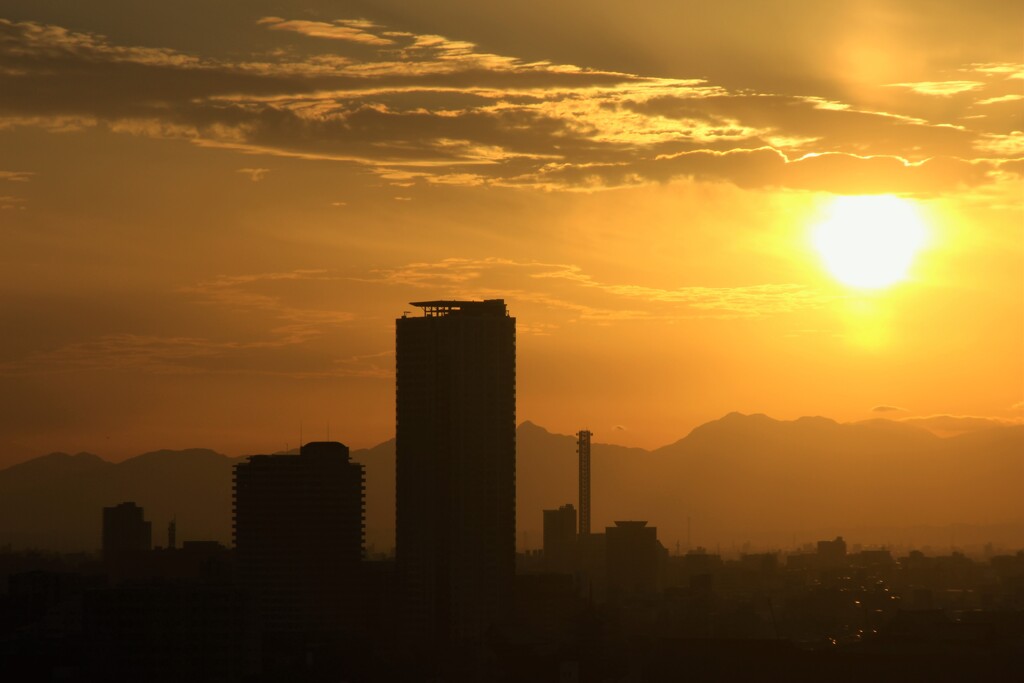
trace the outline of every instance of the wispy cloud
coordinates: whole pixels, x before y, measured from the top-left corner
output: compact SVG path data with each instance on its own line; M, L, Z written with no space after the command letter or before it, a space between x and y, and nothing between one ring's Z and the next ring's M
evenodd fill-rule
M247 153L362 164L388 182L404 188L415 185L510 186L548 190L597 190L677 179L732 183L741 187L775 187L846 192L942 193L994 182L990 159L1020 156L1013 112L998 108L1016 94L1007 84L1021 72L1015 64L973 64L964 68L972 77L892 84L893 96L920 102L922 93L953 103L935 120L899 111L870 111L833 99L731 90L700 79L662 78L488 53L473 43L441 35L404 33L361 19L318 21L273 16L258 21L269 32L332 40L332 51L305 55L293 48L232 60L209 58L156 47L118 45L99 35L31 22L0 21L0 127L33 126L56 130L100 125L121 133L185 139L199 145ZM256 181L266 173L255 167L246 172Z
M0 376L22 376L43 374L106 371L111 372L140 372L162 375L255 375L288 377L296 379L335 378L347 377L386 378L393 377L393 352L384 352L345 357L307 369L280 366L267 356L256 356L258 362L247 361L254 351L264 351L280 348L276 343L220 341L207 338L123 334L101 336L64 345L55 349L34 354L26 359L0 364Z
M4 171L0 170L0 180L15 182L28 182L35 174L34 172L18 171Z
M340 277L323 270L296 270L219 277L177 290L200 305L213 306L226 315L258 321L259 332L245 331L234 335L227 329L204 335L170 335L134 333L105 334L66 343L51 349L41 349L23 358L0 364L0 375L16 376L55 372L73 372L97 370L134 370L164 374L261 374L300 377L355 376L386 376L387 366L371 361L360 367L359 358L325 359L318 355L312 361L299 352L318 339L347 325L355 318L354 314L329 305L319 308L309 308L301 287L336 282Z
M946 97L976 90L983 88L986 83L979 81L954 80L950 81L928 81L890 84L890 87L898 87L908 89L919 94Z
M400 268L377 271L376 281L443 292L452 298L500 295L550 308L574 311L581 319L599 321L707 317L754 317L786 313L827 304L836 298L803 285L791 284L763 284L728 287L685 287L666 289L634 284L601 282L574 265L536 262L519 262L502 258L470 259L453 258L435 262L410 263ZM510 287L508 283L521 281L524 276L534 281L529 287ZM597 304L584 294L602 294Z
M258 182L264 179L271 169L263 168L240 168L237 172L245 174L254 182Z
M27 200L21 197L5 195L0 195L0 210L7 210L22 209L26 207Z
M1024 100L1024 95L1018 94L1007 94L1004 95L988 98L978 101L977 104L982 106L1002 103L1015 102L1020 100Z
M926 429L941 436L951 436L995 428L1024 424L1024 418L1011 419L983 416L942 415L903 418L898 421Z
M181 288L182 292L193 295L201 302L233 309L255 310L271 316L277 322L268 331L273 335L270 340L253 343L265 347L273 347L300 344L320 335L327 329L350 322L355 317L352 313L331 308L310 308L286 299L277 287L266 287L283 283L338 280L338 277L323 270L297 270L293 271L220 277L190 286Z
M272 30L295 32L306 36L359 43L368 45L383 46L392 45L394 41L375 35L367 30L374 27L373 23L362 20L341 20L330 23L317 21L299 20L288 20L278 17L265 17L256 22Z

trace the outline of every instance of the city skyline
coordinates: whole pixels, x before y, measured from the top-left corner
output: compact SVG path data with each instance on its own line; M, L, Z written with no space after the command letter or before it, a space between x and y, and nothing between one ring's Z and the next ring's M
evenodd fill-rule
M0 564L0 671L20 681L515 681L858 680L1004 680L1020 674L1024 636L1024 3L1001 0L716 0L525 0L497 5L471 0L0 0Z
M587 426L604 442L653 450L733 411L788 420L819 414L842 422L949 415L1021 423L1024 400L1024 237L1021 233L1021 7L1004 1L936 9L926 2L726 2L703 6L656 1L628 12L612 2L524 3L500 12L457 0L412 9L396 2L247 2L154 4L11 1L0 11L0 226L4 338L0 345L0 468L52 451L89 451L117 461L152 449L206 447L236 456L279 450L305 433L325 439L327 425L358 450L393 437L393 313L420 299L505 299L519 317L518 417L566 434Z

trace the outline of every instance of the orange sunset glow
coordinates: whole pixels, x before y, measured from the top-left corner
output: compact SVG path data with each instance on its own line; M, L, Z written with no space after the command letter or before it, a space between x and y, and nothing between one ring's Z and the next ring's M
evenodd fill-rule
M1024 60L1020 3L838 2L523 2L500 8L477 2L92 2L12 0L0 6L0 322L0 468L52 452L90 452L115 462L154 449L208 448L233 457L295 448L300 440L340 438L353 449L372 448L395 437L395 322L415 301L503 299L516 320L516 418L561 435L591 428L597 442L653 452L730 413L763 414L783 423L817 415L844 425L881 421L948 437L1024 423ZM1024 518L1008 504L971 522L1018 525L1008 536L1024 541ZM520 547L538 543L540 519L521 497ZM666 505L662 525L681 538L685 514ZM705 525L737 541L744 535L720 519ZM617 509L595 507L596 524L609 524ZM520 492L532 490L520 467ZM688 477L680 464L665 475Z

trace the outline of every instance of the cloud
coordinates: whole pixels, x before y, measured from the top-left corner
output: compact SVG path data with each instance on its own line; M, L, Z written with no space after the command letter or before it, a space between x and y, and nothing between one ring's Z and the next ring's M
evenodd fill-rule
M1012 62L989 62L987 63L973 63L962 69L966 72L970 72L988 75L998 75L1013 79L1024 79L1024 63Z
M256 342L220 341L211 338L125 334L100 336L67 344L53 350L34 354L27 359L17 362L0 363L0 376L21 376L39 374L87 372L140 372L162 375L252 375L279 376L300 379L351 377L380 378L393 378L393 362L385 362L393 352L357 355L333 360L324 364L306 368L288 359L283 362L267 356L266 352L280 350L279 345Z
M306 36L339 40L370 45L383 46L392 45L394 41L375 35L363 29L374 28L373 23L362 20L336 21L331 23L303 20L287 20L277 17L265 17L256 22L272 30L295 32Z
M904 408L886 405L880 405L872 408L871 411L874 412L906 412L908 411Z
M872 111L818 95L791 96L749 91L735 92L704 80L647 76L484 52L470 42L439 35L394 31L360 18L327 22L264 16L258 24L275 34L292 33L332 40L332 51L303 54L294 48L227 60L182 53L168 48L117 45L102 36L39 23L0 21L0 127L33 126L56 130L98 126L121 133L188 140L197 145L246 153L364 165L393 185L504 186L562 191L593 191L680 178L733 184L744 188L773 187L848 193L881 192L943 194L994 182L992 158L1021 156L1008 82L1019 73L1004 63L968 65L972 78L899 83L888 111ZM953 110L935 108L934 120L918 95L923 92L949 100Z
M218 343L205 339L182 337L164 337L130 334L116 334L101 336L64 345L56 349L33 354L27 360L0 365L0 374L13 375L58 372L73 372L85 370L111 370L140 369L157 373L189 374L198 371L189 366L189 361L205 357L219 356L227 351L239 347L234 343Z
M1024 424L1024 418L1010 419L976 416L934 415L933 416L904 418L899 421L921 427L941 436L951 436L1002 427Z
M348 323L354 319L353 313L327 308L310 308L303 305L301 297L296 295L286 296L281 284L334 281L339 278L323 270L296 270L292 271L220 277L181 288L181 292L195 296L198 301L231 309L257 311L270 315L276 322L270 329L271 339L256 343L261 346L273 347L300 344L321 335L326 329Z
M939 158L913 163L899 157L885 156L864 157L840 153L811 154L791 160L775 148L764 147L753 149L734 149L726 151L696 150L627 163L549 164L535 172L514 178L510 182L554 189L601 189L684 178L730 182L742 188L779 187L853 194L898 193L937 193L950 189L976 186L985 182L994 166L988 161L974 163L954 158Z
M908 89L919 94L946 97L976 90L984 87L986 83L979 81L956 80L952 81L930 81L906 83L896 83L890 84L890 87L899 87Z
M262 168L241 168L236 171L248 175L253 182L258 182L265 178L270 171L270 169Z
M979 140L975 143L975 147L980 151L996 156L1011 157L1019 157L1024 156L1024 131L1017 130L1007 135L988 135Z
M393 378L395 365L394 356L394 351L390 350L367 354L360 354L334 360L330 375L335 376L381 378Z
M821 306L833 301L835 297L798 284L762 284L731 287L688 287L666 289L633 284L600 282L575 265L537 262L520 262L502 258L470 259L451 258L435 262L415 262L399 268L376 271L376 282L434 290L442 298L487 298L498 296L573 312L582 320L600 321L708 317L755 317L785 313ZM524 276L533 281L526 292L514 283L521 283Z
M0 195L0 210L5 210L24 209L27 200L21 197Z
M32 172L18 171L4 171L0 170L0 180L15 182L27 182L36 174Z
M977 101L977 104L982 106L987 105L1004 103L1009 102L1015 102L1024 99L1024 95L1016 94L1005 94L1007 95L997 96Z
M371 363L363 369L353 358L339 359L326 355L316 345L316 341L345 328L356 316L331 304L316 309L308 304L310 298L309 288L332 287L340 277L322 270L295 270L218 277L180 288L176 294L188 297L192 304L215 307L221 320L253 320L259 331L254 334L249 325L243 325L243 332L233 332L231 327L220 324L214 329L197 334L170 334L131 332L97 335L64 343L49 349L39 349L20 359L0 364L0 376L17 376L102 370L118 371L127 370L167 374L259 374L298 377L385 376L389 367Z

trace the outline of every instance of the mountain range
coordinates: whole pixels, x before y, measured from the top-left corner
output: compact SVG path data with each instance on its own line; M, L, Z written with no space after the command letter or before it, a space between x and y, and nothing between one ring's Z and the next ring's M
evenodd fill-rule
M882 419L844 424L818 416L783 422L763 415L731 414L698 427L677 442L651 451L594 442L592 453L592 519L595 532L617 520L642 519L659 528L659 539L668 547L704 545L712 549L784 547L839 535L866 545L899 544L948 546L991 542L1024 548L1024 425L973 425L973 431L942 437L915 424ZM204 449L150 452L115 464L88 453L53 453L0 470L0 546L68 551L95 551L100 543L101 508L131 499L143 507L154 528L154 545L164 545L167 521L176 518L179 539L231 541L231 471L239 460ZM520 549L542 546L542 511L578 500L575 436L555 434L527 420L517 430L517 532ZM352 452L353 458L366 466L367 545L370 553L389 552L394 546L394 440Z

